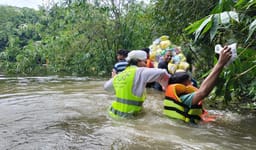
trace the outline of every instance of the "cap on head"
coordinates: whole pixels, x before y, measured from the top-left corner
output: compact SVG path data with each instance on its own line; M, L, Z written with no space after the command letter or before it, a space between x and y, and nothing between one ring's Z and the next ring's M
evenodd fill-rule
M129 52L127 57L126 60L129 61L133 59L136 60L146 60L147 58L147 53L145 51L139 50L134 50L130 52Z

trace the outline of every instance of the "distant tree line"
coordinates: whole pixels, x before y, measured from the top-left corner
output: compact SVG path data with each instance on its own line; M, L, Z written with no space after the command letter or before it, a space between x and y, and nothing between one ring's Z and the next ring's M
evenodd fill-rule
M117 2L112 0L106 0L102 1L96 0L65 0L61 3L53 4L49 7L42 7L38 10L26 8L19 8L7 6L0 6L0 71L2 74L17 75L38 75L63 74L81 76L88 76L109 77L116 57L116 53L118 49L139 49L150 46L152 41L162 35L168 35L173 43L180 46L192 65L197 69L193 74L200 83L217 60L214 51L214 46L219 43L222 44L238 43L238 58L230 67L226 68L221 77L212 99L216 99L219 95L225 95L220 99L220 103L229 104L233 102L238 102L246 104L246 107L254 108L256 100L256 51L255 53L256 45L256 20L255 16L256 12L256 0L222 0L218 1L212 0L193 0L189 1L185 0L152 0L147 4L143 2L135 0L121 0Z

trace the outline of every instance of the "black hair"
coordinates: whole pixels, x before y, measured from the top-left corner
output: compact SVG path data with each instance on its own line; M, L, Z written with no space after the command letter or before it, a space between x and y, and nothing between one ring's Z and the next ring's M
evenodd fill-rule
M176 72L176 73L172 75L169 79L168 85L169 84L182 83L187 80L190 80L190 75L186 72Z
M137 66L139 60L137 59L132 59L128 61L128 66L135 65Z
M129 52L128 50L122 49L120 50L118 50L117 54L121 55L125 57L127 57Z
M150 49L148 48L142 48L144 49L140 49L146 52L148 55L150 51Z

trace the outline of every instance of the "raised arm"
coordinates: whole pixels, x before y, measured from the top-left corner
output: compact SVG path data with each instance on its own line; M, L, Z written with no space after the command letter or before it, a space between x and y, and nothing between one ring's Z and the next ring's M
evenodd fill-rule
M231 48L228 48L226 45L221 52L220 55L219 59L217 63L214 67L211 72L203 82L200 87L199 90L196 91L192 101L192 104L196 104L201 100L205 98L211 92L215 85L218 77L223 69L223 68L227 62L228 62L232 55Z

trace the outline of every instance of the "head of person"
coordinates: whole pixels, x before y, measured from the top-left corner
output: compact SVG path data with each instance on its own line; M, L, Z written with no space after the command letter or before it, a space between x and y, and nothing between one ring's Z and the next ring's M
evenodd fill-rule
M171 51L172 53L171 49L168 49L164 50L164 51L162 55L163 55L163 60L167 62L169 62L170 61L172 56Z
M177 83L186 85L190 85L191 83L191 77L189 73L184 71L178 71L178 72L176 71L169 79L168 85L169 84L177 84Z
M128 61L128 65L135 65L139 67L146 67L147 55L147 53L145 51L141 50L131 50L133 51L129 52L127 57L126 58L127 63Z
M125 59L128 55L129 51L124 49L120 49L122 50L118 50L117 55L117 60L125 60Z
M176 53L177 54L181 53L181 47L178 47L174 48L174 49Z
M150 50L149 48L143 48L142 50L146 52L147 54L147 58L149 58Z

